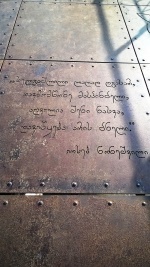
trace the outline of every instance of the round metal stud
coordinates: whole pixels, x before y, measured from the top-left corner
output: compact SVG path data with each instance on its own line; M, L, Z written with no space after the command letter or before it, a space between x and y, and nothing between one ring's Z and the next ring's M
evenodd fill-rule
M37 205L38 203L38 206L42 206L44 204L43 201L38 201Z
M72 187L75 187L73 188L77 187L77 182L72 182Z

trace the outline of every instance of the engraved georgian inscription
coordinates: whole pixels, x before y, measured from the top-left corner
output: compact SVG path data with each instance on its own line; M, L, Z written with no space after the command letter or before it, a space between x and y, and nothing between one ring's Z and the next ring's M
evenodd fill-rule
M51 192L95 192L143 192L147 186L149 171L149 162L150 150L148 134L150 129L149 121L149 96L139 69L138 65L116 64L72 63L13 61L6 61L1 72L1 89L4 93L0 95L1 107L0 111L2 119L0 133L0 154L1 188L5 188L7 183L11 181L11 190L29 191L42 190L40 186L44 181L45 189ZM73 182L77 183L75 188L71 187ZM135 68L135 76L130 74ZM110 185L106 189L105 184Z

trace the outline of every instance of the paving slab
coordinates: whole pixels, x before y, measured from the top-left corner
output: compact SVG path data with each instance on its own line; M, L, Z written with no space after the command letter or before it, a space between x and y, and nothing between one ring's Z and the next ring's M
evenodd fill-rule
M0 237L0 259L4 267L29 266L43 266L47 267L52 266L92 267L93 266L97 267L102 266L106 267L117 266L129 266L129 262L131 267L138 266L149 267L150 257L150 238L149 231L150 197L136 196L82 196L84 195L68 196L63 195L59 196L6 196L0 196Z
M16 18L20 5L21 1L0 1L0 59L3 59L5 55L10 38L14 25Z
M119 7L114 5L87 5L63 3L27 2L22 4L19 14L9 46L7 54L7 59L22 59L45 60L74 61L107 62L127 62L132 63L137 62L136 56L132 47L131 42L120 11Z
M1 120L0 137L1 165L0 192L88 192L96 193L100 192L121 193L140 193L150 192L149 175L150 171L149 158L150 141L149 137L150 125L150 98L138 64L110 64L76 63L24 61L11 60L4 63L1 73L0 110Z
M135 50L140 63L150 63L150 55L149 51L150 43L150 27L149 16L150 18L149 11L149 7L141 7L140 9L135 6L121 6L121 7L125 21L127 25L128 30L130 34L133 44Z

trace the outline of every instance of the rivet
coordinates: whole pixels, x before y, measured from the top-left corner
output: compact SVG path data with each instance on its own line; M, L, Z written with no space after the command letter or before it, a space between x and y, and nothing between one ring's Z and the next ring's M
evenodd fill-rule
M146 206L148 204L146 202L142 202L142 206Z
M148 111L147 113L146 111L146 115L149 115Z
M72 187L77 187L77 182L72 182Z
M114 58L111 58L111 60L114 60Z
M93 60L93 58L90 59Z
M32 58L32 56L29 56L29 58Z
M138 187L142 186L141 185L139 182L135 185Z
M77 200L76 200L73 202L73 206L78 206L78 204L79 204Z
M144 97L144 95L141 95L141 97Z
M3 95L5 92L6 91L0 91L0 95Z
M38 201L37 205L38 203L38 206L42 206L44 204L43 201Z
M109 185L109 184L107 181L104 185L106 189Z
M73 59L73 57L70 57L70 59Z
M8 75L4 75L5 80L7 77L8 79Z
M3 45L3 43L0 43L0 45Z
M109 201L108 204L108 206L112 206L113 202L112 204L112 201Z
M8 201L6 200L4 200L3 203L4 206L8 205Z
M41 187L44 187L45 186L45 182L42 181L40 184Z
M8 187L12 187L13 184L10 180L7 184Z

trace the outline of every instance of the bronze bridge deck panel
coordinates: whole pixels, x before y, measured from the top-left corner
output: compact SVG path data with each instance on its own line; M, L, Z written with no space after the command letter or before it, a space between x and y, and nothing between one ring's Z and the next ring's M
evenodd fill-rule
M150 96L150 33L149 0L71 0L24 1L0 0L0 7L0 267L139 267L150 267L150 262Z
M136 54L138 55L138 59L140 63L150 63L150 37L150 7L148 6L139 6L137 9L137 6L121 6L121 7L125 21L135 49Z
M19 9L21 1L0 1L0 59L3 59L5 55L9 41L10 37L12 33L13 27L16 19L17 13Z
M149 215L150 197L110 196L75 196L40 196L36 197L18 196L1 196L0 199L0 248L1 252L0 257L0 261L3 267L12 267L21 266L25 267L32 266L34 267L39 266L50 267L57 266L64 267L68 266L75 267L98 267L102 266L131 267L149 267L150 257L150 237L149 233L150 229L150 219Z
M137 59L131 44L131 42L120 11L119 7L114 5L87 5L63 3L57 3L57 4L45 2L26 2L21 4L21 8L8 49L6 57L8 59L57 60L68 61L121 62L136 63ZM112 31L115 27L118 31ZM107 40L109 37L109 43Z
M149 134L150 130L149 117L150 110L149 95L138 65L132 64L114 64L73 63L22 61L5 61L1 74L1 108L0 112L2 120L0 131L1 138L0 143L1 150L0 165L1 175L0 188L1 192L34 192L38 191L45 192L78 192L95 193L99 192L108 193L150 193L150 187L149 181L150 167L149 161L150 145ZM75 182L77 186L71 186Z

